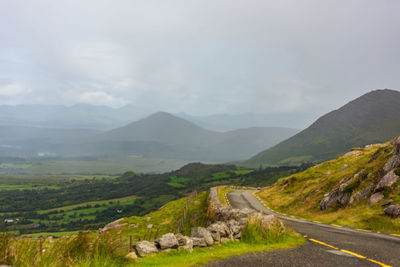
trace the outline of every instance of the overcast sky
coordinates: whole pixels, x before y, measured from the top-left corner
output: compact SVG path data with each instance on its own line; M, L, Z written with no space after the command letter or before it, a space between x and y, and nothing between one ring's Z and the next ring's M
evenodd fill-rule
M400 1L396 0L292 0L257 1L253 0L175 0L146 1L59 0L40 1L0 0L0 104L60 104L69 105L81 103L118 107L129 103L142 108L200 115L218 113L243 113L312 112L319 114L339 107L356 97L377 88L400 89Z

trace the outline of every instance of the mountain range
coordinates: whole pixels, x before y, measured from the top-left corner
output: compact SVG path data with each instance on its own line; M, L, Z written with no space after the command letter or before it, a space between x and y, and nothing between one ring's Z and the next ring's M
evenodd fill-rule
M305 161L319 162L336 157L354 147L383 142L392 138L400 133L400 91L386 89L372 91L352 101L338 109L328 113L321 117L306 129L274 146L266 150L261 152L243 163L248 166L269 165L285 165L298 164Z
M221 162L246 159L265 148L269 147L298 132L298 130L288 128L270 127L255 127L225 132L220 132L204 129L191 122L165 112L158 112L149 116L121 127L106 131L100 131L81 129L44 128L27 126L0 126L0 156L22 156L53 155L70 157L87 156L133 156L182 159L188 160L212 162Z

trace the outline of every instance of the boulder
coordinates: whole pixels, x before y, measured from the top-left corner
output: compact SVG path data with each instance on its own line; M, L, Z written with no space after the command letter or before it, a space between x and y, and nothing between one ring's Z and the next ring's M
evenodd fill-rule
M187 250L191 252L193 251L193 248L194 244L192 239L186 236L182 237L185 239L185 243L182 247L181 245L181 248Z
M149 222L151 219L151 217L146 217L144 220L147 222Z
M191 237L192 243L194 248L195 247L207 247L207 244L204 238L195 237Z
M147 224L147 229L151 229L153 226L153 224L149 224L148 226Z
M348 164L344 164L341 168L340 171L342 171L348 168Z
M372 194L368 202L369 205L372 205L380 201L384 198L384 195L380 192L376 192L378 193L374 193L373 196Z
M203 227L194 227L191 232L191 237L204 238L204 241L205 239L207 245L209 246L213 245L214 241L213 237L212 236L210 231Z
M395 174L394 170L391 170L383 177L382 178L377 185L375 189L375 191L380 191L384 189L384 187L389 187L395 183L399 178L400 177Z
M177 234L175 234L175 236L178 242L179 246L184 246L186 241L185 236L179 233Z
M144 241L140 241L135 245L135 249L137 253L140 257L143 257L149 254L157 253L159 251L154 243L155 242Z
M398 137L394 139L392 143L393 145L393 149L392 156L387 162L383 168L383 170L385 173L390 171L400 166L400 136L398 136Z
M101 231L99 232L104 232L110 229L113 229L121 227L120 222L125 218L121 218L108 224L103 228L99 230ZM123 225L127 225L125 224L127 223L123 224Z
M162 250L169 249L174 249L178 248L179 244L177 239L173 233L168 233L166 234L165 234L155 241L156 245Z
M133 259L134 260L138 258L136 252L135 253L134 251L129 253L124 257L128 259Z
M231 235L235 236L239 234L244 227L245 226L240 225L238 221L232 219L227 222L227 224L229 228Z
M253 214L255 215L250 216L250 220L257 220L262 228L267 229L271 228L272 226L278 222L278 219L273 215L268 215L260 213Z
M392 217L393 218L399 218L400 216L400 206L398 205L390 205L390 206L384 209L384 213L388 216Z

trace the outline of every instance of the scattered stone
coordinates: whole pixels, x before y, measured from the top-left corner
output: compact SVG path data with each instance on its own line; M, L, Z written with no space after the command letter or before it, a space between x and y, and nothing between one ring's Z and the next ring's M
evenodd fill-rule
M194 247L207 247L207 244L204 238L195 237L191 237L192 242Z
M153 224L149 224L148 226L147 224L147 229L151 229L153 226Z
M171 249L171 248L175 249L178 248L179 244L177 239L173 233L169 233L165 234L155 241L156 245L162 250Z
M330 175L332 173L329 171L327 172L325 172L324 175Z
M128 253L125 257L125 258L130 259L136 260L138 258L136 252L133 251L133 252Z
M391 170L380 180L375 189L375 191L380 191L384 189L384 187L389 187L395 183L399 178L400 177L395 174L394 170Z
M342 171L348 168L348 164L344 164L341 168L340 171Z
M138 241L140 242L136 243L135 247L137 254L141 257L143 257L149 254L157 253L158 251L157 247L155 246L154 242L144 241Z
M390 206L384 209L384 213L388 216L392 217L393 218L399 218L400 216L400 206L398 205L390 205Z
M382 207L386 206L390 206L388 205L392 204L393 200L391 199L381 204Z
M360 155L363 153L359 150L356 150L348 152L347 153L342 156L344 157L352 156L355 157Z
M374 193L373 196L372 194L368 202L369 205L372 205L380 201L384 198L384 195L380 192L376 192L378 193Z
M130 224L129 227L132 228L137 228L139 225L139 223L135 224Z
M149 222L151 219L151 217L146 217L144 220L147 222Z
M194 227L191 232L191 237L204 238L205 241L208 246L209 246L213 245L214 241L212 236L210 232L210 231L203 227Z
M121 218L108 224L103 228L98 230L101 232L104 232L110 229L114 229L123 226L118 224L125 218ZM125 225L127 224L122 224Z

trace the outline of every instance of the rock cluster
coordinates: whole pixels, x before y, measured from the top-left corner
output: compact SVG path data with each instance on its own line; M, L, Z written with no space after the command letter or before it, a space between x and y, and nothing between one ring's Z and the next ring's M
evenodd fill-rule
M168 233L155 240L154 242L146 241L140 241L135 244L135 251L125 256L128 258L135 259L135 256L144 257L148 255L164 251L168 251L172 249L184 249L190 251L195 247L209 247L216 243L220 243L242 238L241 234L248 220L257 220L261 226L267 229L278 224L284 232L285 228L281 221L277 219L274 215L265 215L249 209L235 209L221 204L218 198L216 188L211 188L209 196L209 208L208 212L213 214L214 216L207 228L203 227L196 227L192 228L190 237L179 234Z
M392 156L386 163L378 175L379 180L376 184L372 183L360 190L356 191L355 188L351 188L353 184L360 183L366 177L363 170L349 178L345 178L340 181L338 186L331 191L324 195L323 199L320 202L320 210L326 210L336 205L340 207L345 207L347 206L365 199L368 199L368 204L372 205L384 199L384 195L382 191L386 188L392 187L400 178L396 173L396 168L400 167L400 136L392 140L393 149ZM397 216L392 214L393 208L391 206L385 209L385 214L394 218ZM356 155L353 151L346 154L344 156ZM349 165L345 164L340 170L346 169Z

